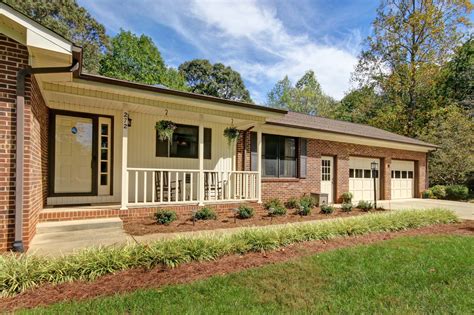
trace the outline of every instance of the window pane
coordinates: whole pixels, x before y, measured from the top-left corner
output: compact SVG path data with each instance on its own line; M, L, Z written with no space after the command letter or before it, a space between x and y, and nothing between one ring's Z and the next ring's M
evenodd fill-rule
M401 175L403 175L400 177L404 178L407 178L407 171L402 171Z
M364 178L371 178L371 170L364 170Z
M101 127L101 135L108 135L108 124L102 124Z
M296 177L296 159L293 159L289 158L284 160L280 159L280 174L279 172L280 177Z
M349 178L354 178L354 169L349 169Z
M108 158L107 149L101 149L101 160L108 160Z
M363 174L363 170L361 169L356 169L356 178L360 178L364 177L362 176Z
M279 144L280 157L279 162L280 166L279 171L279 177L296 177L296 165L297 167L296 158L296 139L294 138L283 137L279 137L278 146Z
M107 185L107 181L108 177L107 174L101 174L100 177L100 184L103 185Z
M394 171L392 169L391 174L391 178L394 178Z
M198 127L195 126L179 125L178 126L173 134L173 138L170 147L170 157L196 158L198 157Z
M400 171L395 171L395 178L400 178Z
M413 177L413 171L408 171L408 178L412 179Z
M276 177L278 174L277 170L278 168L278 161L275 157L275 159L270 159L264 158L263 161L263 176L272 177Z
M379 170L375 170L374 172L375 174L375 178L378 178L379 176Z

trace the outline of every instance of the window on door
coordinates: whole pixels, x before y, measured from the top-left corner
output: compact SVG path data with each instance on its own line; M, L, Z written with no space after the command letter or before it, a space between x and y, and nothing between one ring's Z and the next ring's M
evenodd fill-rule
M331 179L331 160L326 160L324 159L321 161L322 165L321 180L324 181L330 181Z

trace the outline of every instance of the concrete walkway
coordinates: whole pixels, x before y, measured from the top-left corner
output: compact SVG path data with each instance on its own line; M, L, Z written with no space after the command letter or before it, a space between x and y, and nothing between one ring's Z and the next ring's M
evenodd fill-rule
M406 199L402 200L384 201L380 201L376 204L379 206L382 206L386 209L398 210L399 209L415 209L438 208L443 208L453 210L460 218L470 220L474 220L474 203L461 202L445 200L427 199Z

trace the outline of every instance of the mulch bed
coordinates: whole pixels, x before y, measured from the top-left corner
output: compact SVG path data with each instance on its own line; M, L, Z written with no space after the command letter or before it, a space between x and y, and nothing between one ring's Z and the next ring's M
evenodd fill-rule
M16 296L0 299L0 311L12 311L23 308L32 308L68 300L81 300L129 292L145 288L157 288L165 285L186 283L216 275L222 275L268 264L288 261L300 257L331 250L363 244L370 244L403 236L451 234L474 236L474 221L465 221L461 223L444 225L437 225L399 232L390 232L376 233L360 236L334 239L327 241L314 241L295 244L278 250L260 253L253 252L242 255L230 255L214 261L204 262L194 262L181 265L175 268L159 267L151 269L132 269L101 277L94 282L82 282L78 281L54 286L49 284L29 290Z
M235 219L232 213L226 215L218 214L217 220L203 220L195 221L194 226L190 214L188 217L180 215L177 220L168 225L160 225L151 217L139 220L128 221L124 222L124 229L128 234L136 236L158 233L170 233L192 231L197 231L234 228L239 227L262 226L274 224L278 224L300 222L315 220L356 216L369 213L358 209L354 209L350 212L344 212L337 208L332 214L325 214L321 213L319 208L314 208L312 212L306 216L302 216L294 214L294 210L289 209L286 215L282 216L274 216L273 218L265 214L256 213L253 218L245 219Z

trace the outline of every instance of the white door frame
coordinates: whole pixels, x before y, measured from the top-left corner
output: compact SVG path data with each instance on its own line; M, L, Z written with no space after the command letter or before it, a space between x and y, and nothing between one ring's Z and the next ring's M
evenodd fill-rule
M334 202L334 156L321 156L320 177L321 193L325 193L328 194L328 203L330 204Z

